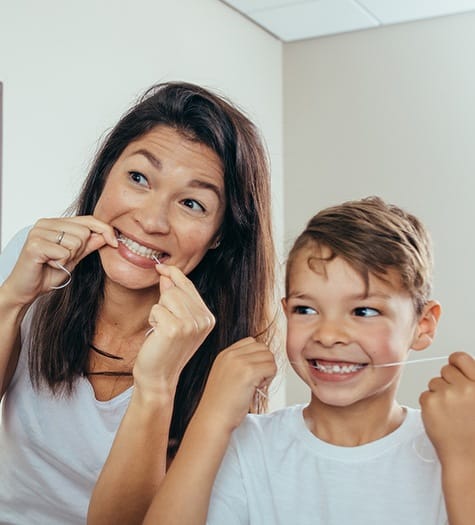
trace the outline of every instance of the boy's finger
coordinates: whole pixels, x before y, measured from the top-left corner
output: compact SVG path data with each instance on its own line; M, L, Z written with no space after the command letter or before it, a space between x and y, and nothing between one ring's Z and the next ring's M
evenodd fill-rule
M475 381L475 359L466 352L453 352L449 357L449 363L454 366L459 370L470 380Z

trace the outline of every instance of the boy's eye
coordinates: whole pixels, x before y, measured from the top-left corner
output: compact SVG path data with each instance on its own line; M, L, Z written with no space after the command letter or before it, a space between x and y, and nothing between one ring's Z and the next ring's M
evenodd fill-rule
M134 171L130 171L129 174L131 180L136 183L140 185L148 185L148 181L147 179L144 175L139 172Z
M358 307L354 309L354 313L356 316L365 317L372 317L380 315L380 312L376 309L368 307Z
M193 199L184 199L182 202L184 205L194 211L205 211L205 209L200 203Z
M301 305L298 305L293 308L293 312L300 315L312 315L317 313L315 309L310 307Z

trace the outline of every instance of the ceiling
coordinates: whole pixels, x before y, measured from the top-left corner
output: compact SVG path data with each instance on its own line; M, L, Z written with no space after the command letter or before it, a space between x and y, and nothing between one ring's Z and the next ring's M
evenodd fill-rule
M358 30L368 29L388 25L471 11L475 11L475 0L221 0L226 4L238 11L265 30L284 42L289 42Z

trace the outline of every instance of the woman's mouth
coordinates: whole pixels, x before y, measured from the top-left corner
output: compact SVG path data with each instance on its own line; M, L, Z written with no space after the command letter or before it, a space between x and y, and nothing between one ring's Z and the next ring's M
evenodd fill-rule
M163 262L161 261L166 258L170 255L165 252L161 252L142 245L135 241L123 235L123 234L116 230L116 234L117 240L121 243L131 252L137 255L151 260L155 262Z
M321 372L332 375L333 374L341 374L339 375L354 373L366 367L368 365L364 363L338 362L334 362L318 360L310 360L310 366Z

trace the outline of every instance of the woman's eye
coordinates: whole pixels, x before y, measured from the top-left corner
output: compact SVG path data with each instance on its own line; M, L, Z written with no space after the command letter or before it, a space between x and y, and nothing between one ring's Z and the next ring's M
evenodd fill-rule
M194 211L200 211L204 213L205 209L200 203L193 199L184 199L182 202L184 206Z
M380 312L376 309L368 307L358 307L354 309L354 313L356 316L365 317L372 317L380 315Z
M300 315L312 315L317 313L315 309L312 308L307 306L298 305L293 308L293 312Z
M130 171L129 174L130 179L135 183L141 185L148 185L148 181L146 177L142 174L139 172L134 171Z

